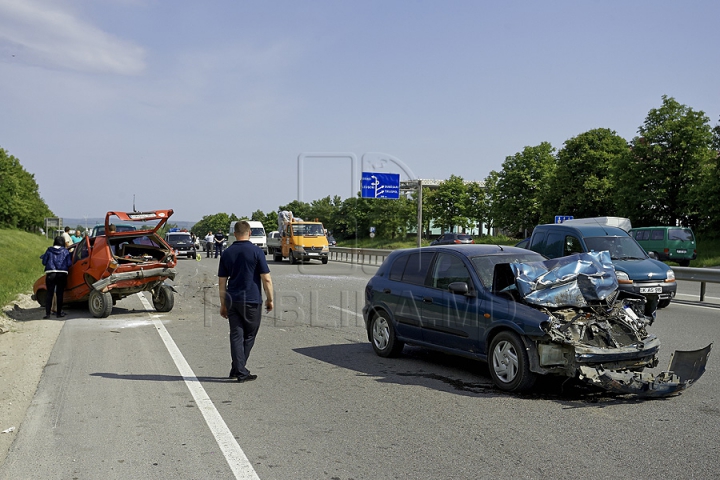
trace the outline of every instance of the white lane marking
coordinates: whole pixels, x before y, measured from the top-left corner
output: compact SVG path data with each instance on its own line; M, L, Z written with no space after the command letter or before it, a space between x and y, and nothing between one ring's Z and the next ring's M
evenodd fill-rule
M233 472L236 479L241 480L260 480L251 464L204 389L161 321L157 319L159 315L151 315L152 321L177 367L212 433L225 457L228 464ZM137 293L140 300L148 310L154 310L144 295Z
M718 311L719 306L712 307L710 306L697 305L684 303L671 303L671 306L680 307L700 308L705 309L710 309L716 311Z
M342 311L343 312L357 316L357 317L361 318L363 317L362 314L359 314L353 311L336 306L334 306L330 305L329 308L331 308Z

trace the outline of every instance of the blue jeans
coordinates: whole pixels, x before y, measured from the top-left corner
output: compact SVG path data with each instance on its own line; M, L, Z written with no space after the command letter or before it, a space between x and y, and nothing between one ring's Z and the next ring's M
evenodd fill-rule
M218 258L218 256L222 255L223 247L222 243L215 243L215 258Z

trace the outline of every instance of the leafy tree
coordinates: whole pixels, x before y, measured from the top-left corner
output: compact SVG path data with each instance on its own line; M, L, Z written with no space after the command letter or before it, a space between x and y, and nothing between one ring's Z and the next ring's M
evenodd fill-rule
M286 205L278 207L278 211L289 211L293 212L293 216L305 219L310 217L309 216L311 208L310 204L298 200L294 200Z
M617 162L613 171L614 182L617 187L617 202L620 214L629 217L636 226L648 226L655 224L674 225L679 224L693 226L697 225L699 208L697 192L692 192L714 156L711 148L712 134L708 117L701 111L696 111L679 103L672 97L663 96L661 108L650 110L643 125L638 129L638 135L631 142L631 152Z
M397 199L368 199L371 208L368 214L369 223L376 228L376 235L382 238L387 239L406 238L407 233L409 228L416 223L416 213L417 211L416 202L404 196Z
M716 238L720 237L720 180L720 137L720 123L713 128L712 150L713 152L712 158L704 165L702 169L698 186L695 190L695 200L699 208L698 223L697 228L699 232L703 233L705 238Z
M559 150L553 175L548 179L547 185L548 189L541 196L543 216L542 220L547 222L552 221L555 215L573 215L578 218L616 215L613 183L609 174L610 168L629 152L627 141L610 129L598 128L581 134L566 141L563 148Z
M493 184L494 179L485 180L491 189L491 212L496 226L508 230L512 235L529 230L539 223L541 216L541 206L542 196L548 177L552 174L555 163L554 150L550 143L544 142L537 146L524 148L522 152L506 158L502 171L497 174L497 182Z
M203 239L209 231L215 233L221 231L227 236L229 233L229 226L231 222L239 220L235 214L228 215L227 213L217 213L217 214L205 216L191 228L191 232Z
M467 202L465 212L465 216L473 223L477 225L482 233L482 224L489 224L489 205L486 188L477 182L471 182L466 185L467 189Z
M44 218L54 215L39 194L39 189L33 174L28 173L22 166L17 158L7 153L4 149L0 148L0 226L30 230L38 230L44 223Z
M468 191L463 179L459 176L451 175L449 179L441 182L438 188L430 192L428 200L429 204L428 213L433 220L435 225L439 226L444 231L452 231L455 226L465 228L470 226L470 221L466 215L469 199Z

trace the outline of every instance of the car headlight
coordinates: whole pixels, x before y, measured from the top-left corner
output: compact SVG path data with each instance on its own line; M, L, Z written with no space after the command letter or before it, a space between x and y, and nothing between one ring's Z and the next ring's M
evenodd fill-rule
M323 252L325 252L329 251L329 246L323 246L322 249Z
M617 279L619 284L632 284L633 282L629 278L628 274L625 272L619 271L614 272L616 273Z
M675 275L673 270L671 269L670 268L667 272L666 278L666 282L674 282L675 280Z

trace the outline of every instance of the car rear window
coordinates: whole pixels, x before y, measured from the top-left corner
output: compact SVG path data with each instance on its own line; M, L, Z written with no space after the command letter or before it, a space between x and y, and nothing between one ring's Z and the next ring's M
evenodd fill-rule
M472 236L470 235L464 234L460 234L456 237L460 240L472 240Z
M407 256L407 263L403 275L402 280L408 283L421 285L425 284L430 265L434 256L434 252L418 252Z
M668 230L668 236L669 240L690 241L694 241L694 237L692 231L686 228L680 229L682 228L674 228Z

